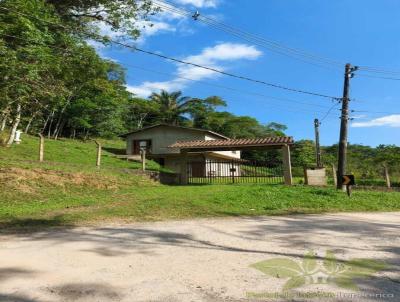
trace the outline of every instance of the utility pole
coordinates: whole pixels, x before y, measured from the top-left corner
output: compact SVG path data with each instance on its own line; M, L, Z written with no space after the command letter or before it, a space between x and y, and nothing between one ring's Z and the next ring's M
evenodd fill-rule
M314 119L315 136L316 152L316 162L317 168L321 168L322 167L321 158L321 153L319 135L319 129L320 123L318 119Z
M346 172L347 148L348 131L349 109L349 99L350 79L355 75L352 73L358 69L358 67L352 67L350 63L345 64L344 85L342 102L341 117L340 137L339 141L338 162L337 188L338 189L343 189L342 179Z

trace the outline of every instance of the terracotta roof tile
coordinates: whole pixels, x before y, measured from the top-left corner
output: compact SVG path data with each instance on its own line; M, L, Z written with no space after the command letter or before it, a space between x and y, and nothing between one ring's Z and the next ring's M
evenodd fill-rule
M269 146L278 145L293 144L294 142L293 137L264 137L266 138L244 139L238 139L216 140L206 140L184 141L179 141L169 146L169 148L182 148L180 149L191 148L224 147L240 147L263 146Z

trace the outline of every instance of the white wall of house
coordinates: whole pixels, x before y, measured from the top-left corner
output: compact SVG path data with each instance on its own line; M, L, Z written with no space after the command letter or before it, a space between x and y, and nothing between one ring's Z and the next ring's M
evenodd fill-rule
M213 153L221 154L222 155L231 157L240 159L241 157L241 151L213 151ZM214 136L214 137L209 134L208 133L205 137L205 140L210 140L221 139L221 138Z

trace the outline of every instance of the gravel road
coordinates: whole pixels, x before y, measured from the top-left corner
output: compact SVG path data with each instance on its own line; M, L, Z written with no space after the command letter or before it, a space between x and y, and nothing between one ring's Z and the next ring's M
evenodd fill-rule
M317 296L312 301L400 301L400 213L354 213L348 214L278 216L212 219L132 224L106 224L92 227L58 228L21 234L5 233L0 236L0 301L34 302L72 301L77 302L108 301L183 301L310 301L312 295ZM335 279L339 275L328 274L324 268L330 263L334 265L333 271L348 267L354 258L361 258L381 266L349 278ZM289 291L283 291L294 274L283 271L289 265L303 268L308 265L308 274L301 270L293 280ZM311 251L315 256L316 261L306 262L303 255ZM326 262L326 251L338 259ZM262 271L263 261L269 265ZM270 268L271 263L281 267Z

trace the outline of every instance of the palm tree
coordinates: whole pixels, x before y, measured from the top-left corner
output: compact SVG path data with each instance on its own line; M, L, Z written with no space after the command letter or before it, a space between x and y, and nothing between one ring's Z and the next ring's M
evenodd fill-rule
M190 108L190 105L198 101L197 99L193 99L189 97L183 96L181 91L178 91L170 93L162 89L160 93L154 93L150 96L150 100L156 102L160 107L160 111L161 121L168 124L177 125L181 123L185 120L184 114L189 112Z

